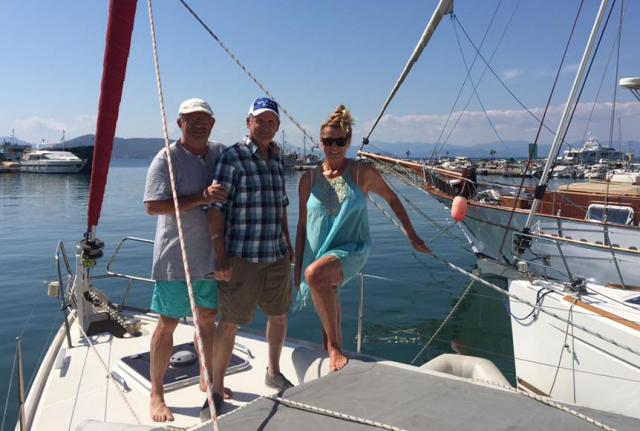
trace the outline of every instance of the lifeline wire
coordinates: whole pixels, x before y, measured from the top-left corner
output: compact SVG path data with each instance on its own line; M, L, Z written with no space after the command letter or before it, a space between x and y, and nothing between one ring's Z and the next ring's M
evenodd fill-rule
M199 314L196 306L187 256L185 240L183 235L181 214L177 192L169 139L164 100L160 74L159 60L157 50L155 30L152 7L152 0L147 0L155 74L158 94L165 149L168 160L168 164L172 194L179 240L183 263L191 311L195 321L195 336L200 364L207 364L205 357L205 350L202 341L199 322ZM218 431L217 413L213 398L213 392L211 386L212 380L207 366L201 366L201 370L204 374L209 411L212 419L212 426L214 431Z
M3 411L2 421L0 425L0 431L3 431L5 422L8 405L10 397L13 380L14 377L17 358L17 355L14 355L14 359L11 371L9 383L7 390L7 394Z
M326 409L312 405L284 398L274 395L266 395L264 397L285 405L294 408L312 413L319 414L343 420L350 422L357 423L374 427L391 431L406 431L404 429L372 420L355 416L332 410Z
M81 324L76 325L79 329L83 337L87 342L89 346L89 349L93 351L104 369L105 370L107 379L112 382L118 392L125 403L129 411L139 425L143 424L140 419L124 394L120 389L118 385L109 370L109 368L100 355L91 339L90 338L83 329Z
M548 315L562 322L566 323L569 321L555 313L549 311L542 307L537 305L495 285L469 272L439 256L432 252L430 256L456 271L474 280L483 285L511 298L536 309L543 313ZM571 322L572 326L613 345L636 355L640 357L640 353L631 347L620 343L613 339L591 330L584 326ZM372 198L369 195L369 199L373 202L394 225L400 229L402 233L406 236L404 229Z
M414 357L410 362L412 366L437 337L443 328L444 328L469 292L475 283L475 280L472 280L464 290L455 304L451 309L448 314L437 329L432 335L422 348Z

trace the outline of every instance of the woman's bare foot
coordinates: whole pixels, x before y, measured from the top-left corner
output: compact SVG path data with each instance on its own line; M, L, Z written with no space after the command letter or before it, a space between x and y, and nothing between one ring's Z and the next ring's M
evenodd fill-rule
M329 363L330 371L334 372L339 370L345 367L348 362L348 358L338 349L329 349L329 359L330 359Z
M171 422L175 420L170 410L161 396L153 396L152 394L150 401L150 415L153 421L158 422Z
M225 400L230 399L232 399L233 395L233 393L231 389L226 387L223 390L223 397ZM206 385L204 384L204 380L205 379L201 378L199 384L199 388L201 392L206 392Z

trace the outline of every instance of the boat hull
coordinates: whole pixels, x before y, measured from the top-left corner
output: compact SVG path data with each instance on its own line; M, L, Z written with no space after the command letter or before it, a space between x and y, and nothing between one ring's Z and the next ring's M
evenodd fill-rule
M532 245L520 256L514 248L514 237L522 232L527 216L525 211L511 212L497 206L483 205L469 203L467 216L460 225L463 231L477 255L490 258L509 265L518 260L526 262L528 271L551 278L564 281L578 277L595 280L604 284L610 283L640 286L640 273L636 269L640 263L640 253L637 248L637 228L575 220L566 218L540 215L536 218L535 227L530 237ZM446 205L451 206L451 200L441 196L435 196Z
M56 174L73 174L81 172L86 164L86 161L56 161L48 160L46 161L36 161L22 162L20 168L21 173L22 172Z
M589 333L542 312L523 320L533 310L530 306L512 298L510 305L515 363L518 386L522 389L560 401L614 412L636 418L640 417L640 363L638 355L626 350L624 345L640 351L639 326L636 322L640 319L640 309L622 305L625 296L639 293L599 287L599 291L589 289L590 294L576 299L556 285L552 292L544 296L540 305L575 324L589 328ZM524 280L510 282L509 292L535 304L539 290L547 291L545 286ZM617 341L619 347L594 335L595 333Z

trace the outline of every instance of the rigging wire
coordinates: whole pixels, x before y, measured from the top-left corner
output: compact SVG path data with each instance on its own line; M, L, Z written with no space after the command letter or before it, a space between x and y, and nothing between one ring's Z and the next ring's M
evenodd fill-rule
M624 0L621 0L619 24L617 35L616 64L615 69L614 80L613 98L609 136L610 146L613 146L613 138L615 119L615 113L617 96L617 92L619 72L620 50L624 12ZM617 257L614 251L613 246L610 240L608 218L608 200L611 181L608 181L606 186L604 216L604 229L605 239L609 246L614 264L623 288L626 288L624 280Z
M501 136L497 130L493 122L487 113L486 109L479 96L476 85L474 84L473 79L470 75L471 74L471 70L468 65L465 57L463 49L461 44L457 27L455 24L455 19L453 20L454 24L453 26L456 39L457 43L461 56L464 65L467 70L469 77L469 81L473 89L473 93L476 97L483 113L485 117L501 144L504 145L505 143Z
M568 321L564 333L564 338L560 352L557 365L555 368L554 376L550 388L547 392L547 394L551 395L557 381L557 377L558 377L563 356L566 349L568 347L567 342L570 327L571 327L569 322L573 320L573 312L574 304L571 304L568 311ZM572 333L572 335L572 341L574 338Z
M266 95L273 100L277 101L282 112L302 133L302 134L314 144L314 147L318 147L318 143L316 141L297 120L296 121L289 112L267 89L255 76L237 57L223 42L200 17L186 2L185 0L179 0L187 10L205 30L220 46L229 56Z
M586 123L585 130L583 136L583 141L586 140L589 130L591 122L599 96L601 91L608 72L611 60L615 51L615 47L617 46L613 43L604 69L592 106L591 110Z
M7 393L4 406L2 418L2 422L0 424L0 431L4 431L4 426L7 415L7 411L10 397L11 393L12 385L15 372L16 365L17 359L17 355L14 355L14 358L11 370L9 382L7 390Z
M476 275L460 267L432 252L430 256L446 266L491 289L514 300L535 308L541 312L550 316L562 322L567 322L567 320L555 313L547 310L543 307L537 306L528 300L522 298L492 283L487 281ZM581 330L606 342L640 357L640 352L629 346L622 344L611 338L589 329L583 325L572 323L573 326ZM399 230L407 237L406 233L400 224L394 219L372 198L369 195L368 197Z
M194 318L195 337L200 364L206 364L204 349L200 330L198 309L195 305L195 300L186 248L185 238L184 237L181 213L176 185L176 178L173 167L165 108L160 71L152 6L152 0L147 0L147 6L150 28L155 77L157 89L162 127L165 151L168 161L167 166L168 168L179 241L185 276L191 312ZM217 410L213 398L213 391L211 386L212 380L207 366L201 366L201 372L204 373L208 406L212 422L213 431L218 431L218 425Z
M410 362L411 365L415 364L416 362L422 355L447 324L457 310L460 305L464 299L470 291L475 283L475 280L472 280L467 286L462 293L456 302L440 325L420 350L414 357Z
M444 125L438 137L430 158L432 160L448 124L468 79L470 78L470 74L477 60L478 56L476 52L472 61L470 68L467 68L467 73L463 82L460 87L460 88L448 115ZM493 22L502 3L502 0L500 0L497 4L495 9L479 45L480 49L481 49L492 26ZM496 46L492 55L497 51L497 48L500 44L513 16L513 12L511 17L508 21L504 31ZM514 14L520 2L519 0L514 9Z
M362 141L361 150L369 141L369 139L379 122L388 106L410 72L412 68L419 58L441 20L444 15L452 13L453 9L453 2L450 0L440 0L438 5L422 34L413 52L404 67L400 75L382 107L381 110L367 135Z
M560 75L563 66L581 13L584 2L584 0L581 0L568 38L559 64L556 73L552 87L548 97L542 119L534 140L534 145L537 145L545 119L553 97ZM516 206L524 187L524 175L523 177L514 200L512 209L509 216L508 222L500 243L499 253L502 253L506 241L507 235L512 224ZM583 81L583 87L589 73L597 52L609 19L611 13L609 13L596 47L588 70ZM525 175L530 166L532 155L530 153L525 168ZM564 136L562 136L562 142L564 142L566 135L566 131ZM551 154L547 157L556 157Z
M502 42L520 4L520 0L518 0L498 40L494 49L489 58L489 63L492 62ZM462 117L466 111L474 95L470 94L464 106L460 111L451 129L447 135L444 142L441 143L440 149L444 147L453 133ZM486 64L477 82L478 87L485 76L488 69ZM430 159L432 161L437 154L435 147ZM451 109L449 116L453 114L454 105ZM440 140L444 132L444 128L443 130L438 140Z
M456 14L456 20L466 38L488 69L501 85L509 94L531 117L535 119L537 123L542 125L542 127L553 135L556 133L550 128L527 107L522 101L507 85L504 81L485 58L474 43L466 30L459 17ZM565 144L567 143L563 140Z
M607 378L628 382L640 383L640 379L636 379L615 375L561 366L556 363L548 363L506 354L493 350L486 349L476 346L468 344L463 340L461 347L465 350L476 352L502 359L507 359L511 361L517 361L556 369L558 367L562 370L571 371L577 374L582 374ZM405 333L412 334L412 338L406 338L416 344L427 338L427 337L420 334L418 328L404 328L372 321L368 319L364 319L364 323L371 327L377 328L383 330L387 330L392 333L400 332ZM398 342L390 341L383 337L374 337L365 336L364 339L368 344L398 344ZM443 345L450 346L452 339L436 337L434 341ZM515 373L502 369L499 370L504 374L515 375ZM439 348L442 353L448 349ZM572 314L581 314L574 310ZM406 344L412 344L409 340Z

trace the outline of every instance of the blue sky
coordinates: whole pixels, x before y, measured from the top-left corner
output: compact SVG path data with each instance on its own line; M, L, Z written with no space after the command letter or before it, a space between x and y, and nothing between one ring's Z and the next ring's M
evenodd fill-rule
M317 137L319 125L339 102L348 105L357 120L356 141L366 133L416 43L437 2L433 0L409 1L219 1L189 0L189 4L309 132ZM57 1L3 0L0 36L3 69L0 75L0 135L9 135L14 128L17 137L32 142L56 142L65 128L68 138L94 132L108 8L107 0L63 0ZM514 10L515 14L491 64L523 102L540 116L579 3L575 0L455 0L455 14L478 45L496 7L501 4L482 51L488 59ZM201 96L211 103L218 119L211 138L230 144L243 134L247 108L253 98L263 94L204 31L177 0L154 1L161 70L172 136L177 136L174 116L181 99ZM371 139L390 142L435 142L466 73L451 20L446 17ZM162 135L152 62L146 0L139 2L117 133L120 137L158 137ZM488 72L477 90L502 139L531 141L537 126ZM555 128L599 2L585 0L582 14L552 107L549 125ZM612 48L619 15L615 11L568 139L582 139L609 53ZM619 76L640 76L640 50L633 46L640 38L640 3L627 0ZM449 139L452 144L470 145L498 140L475 98ZM608 140L614 77L614 55L589 127L602 141ZM617 92L624 140L640 140L640 105L626 90ZM291 143L301 145L301 135L288 120L281 124ZM471 75L476 82L484 67L478 59ZM474 57L468 42L462 40L467 63ZM472 92L468 84L461 99L464 103ZM543 133L542 142L548 142L551 135Z

